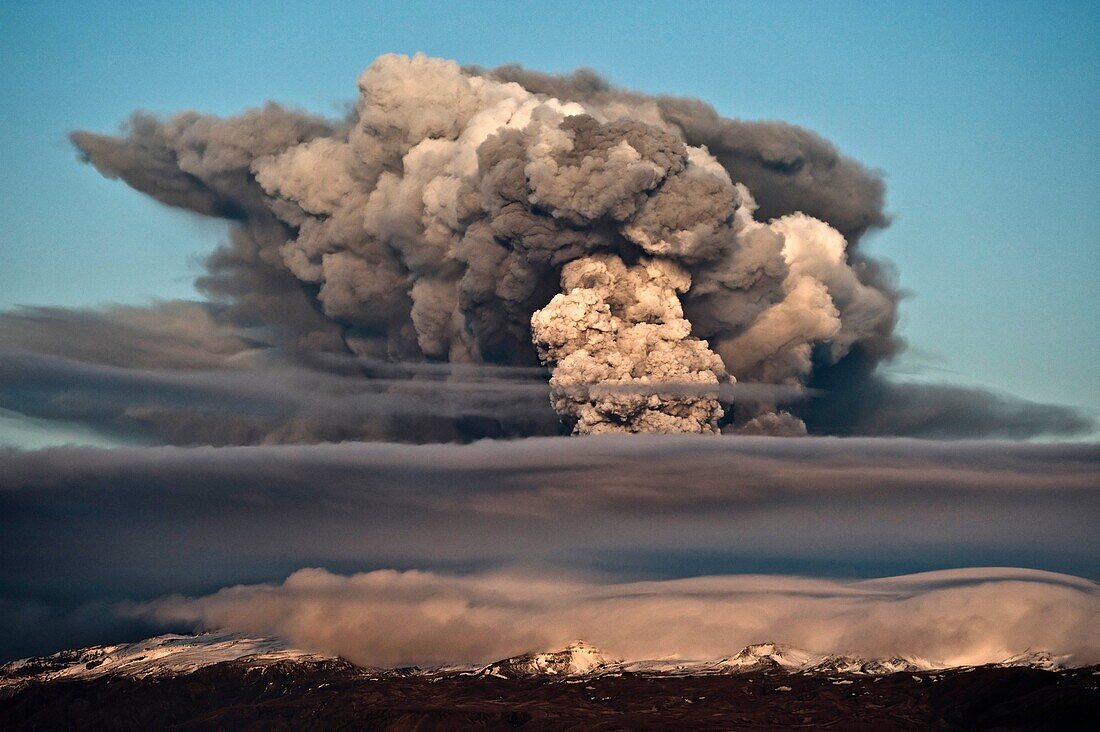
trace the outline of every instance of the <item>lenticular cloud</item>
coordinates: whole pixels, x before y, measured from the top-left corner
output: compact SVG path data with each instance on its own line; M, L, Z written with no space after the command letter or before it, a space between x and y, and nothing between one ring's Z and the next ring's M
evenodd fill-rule
M378 58L360 77L357 107L344 122L329 121L272 104L227 119L186 112L161 120L138 113L120 138L77 132L72 140L94 166L167 204L236 221L230 242L212 257L200 287L229 304L232 318L278 331L284 346L299 350L346 351L370 358L551 366L551 404L574 432L805 432L803 422L766 401L723 408L717 386L739 380L800 387L856 350L872 362L892 353L897 293L855 243L867 228L884 225L881 181L812 133L780 123L746 123L723 119L702 103L619 91L587 73L552 78L510 67L488 72L429 57L389 55Z
M457 577L428 572L383 570L347 576L318 569L302 569L278 584L236 585L202 597L172 596L121 608L126 613L160 622L192 623L209 628L227 627L251 633L279 635L304 648L343 656L365 665L428 664L490 660L532 649L556 648L580 637L621 658L720 659L751 643L780 640L824 653L854 653L871 656L917 656L942 666L994 663L1029 650L1045 649L1071 663L1095 663L1100 649L1091 632L1100 616L1099 586L1088 580L1036 570L976 568L867 580L832 580L788 576L734 575L606 584L584 578L513 572L501 572Z

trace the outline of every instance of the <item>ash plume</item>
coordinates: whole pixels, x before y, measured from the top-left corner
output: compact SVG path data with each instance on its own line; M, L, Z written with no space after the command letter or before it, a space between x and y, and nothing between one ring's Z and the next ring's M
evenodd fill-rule
M563 294L556 295L546 307L534 313L532 320L533 335L541 360L553 364L551 401L557 413L574 418L576 433L591 434L620 431L653 432L718 433L722 408L716 396L681 392L629 390L629 386L679 382L717 385L728 378L720 358L702 341L690 336L690 324L685 318L677 294L690 288L690 278L685 270L666 260L644 259L629 268L616 255L594 255L568 263L562 270ZM592 385L578 393L575 388Z
M223 318L251 327L261 326L288 350L343 352L370 359L553 367L551 403L574 432L637 431L805 433L812 405L799 417L768 402L735 402L726 414L713 393L624 392L623 384L663 381L716 384L740 381L809 388L854 355L872 379L875 364L894 353L897 294L883 268L855 247L864 231L885 224L882 180L812 133L783 123L747 123L722 118L701 101L649 96L613 88L588 71L555 78L513 67L485 71L430 57L387 55L376 60L359 78L359 102L344 121L329 121L273 104L227 119L187 112L162 120L136 113L120 138L77 131L72 141L97 169L167 204L235 221L229 242L212 255L199 287L226 306ZM604 382L621 388L601 393Z

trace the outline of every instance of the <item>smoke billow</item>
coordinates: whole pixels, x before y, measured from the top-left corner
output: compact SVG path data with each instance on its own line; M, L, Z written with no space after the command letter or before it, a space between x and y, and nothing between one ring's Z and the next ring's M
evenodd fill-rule
M562 271L563 294L556 295L547 306L533 315L532 329L541 360L554 364L551 380L553 406L558 413L574 418L578 433L599 433L615 431L717 433L722 410L715 388L710 395L662 390L660 384L716 384L727 375L721 360L703 341L690 336L691 324L685 319L677 293L689 290L690 278L685 270L666 260L647 259L629 267L614 255L595 255L570 262ZM651 384L659 385L653 392L644 388Z
M804 433L803 420L769 402L736 403L725 414L716 390L661 390L661 382L715 385L740 380L790 386L807 386L852 354L871 366L894 352L897 293L879 265L854 247L867 228L885 225L882 181L813 133L780 123L747 123L724 119L699 101L648 96L613 88L588 72L552 78L510 66L490 72L424 56L379 57L360 77L358 105L343 122L331 122L273 104L226 119L186 112L162 121L138 113L122 138L75 132L73 142L104 175L119 178L164 203L237 222L229 243L214 254L199 287L227 304L226 318L275 331L282 346L307 351L348 351L361 358L552 366L552 405L575 432L623 431Z

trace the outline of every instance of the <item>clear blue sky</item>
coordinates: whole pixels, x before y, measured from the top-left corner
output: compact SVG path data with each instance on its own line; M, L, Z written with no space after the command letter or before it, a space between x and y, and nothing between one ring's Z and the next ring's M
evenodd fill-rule
M228 114L272 98L328 113L354 96L356 75L379 53L417 51L487 66L513 62L555 72L590 65L621 86L706 98L727 116L784 119L816 130L865 163L886 172L894 226L872 239L871 249L895 262L907 291L902 332L914 346L898 371L988 386L1031 399L1076 404L1100 413L1100 389L1095 371L1100 352L1100 3L670 3L315 3L190 2L7 2L0 5L0 219L0 309L18 304L83 305L191 296L195 261L223 236L223 225L163 208L77 163L65 136L74 127L108 132L135 107L164 113L185 108Z

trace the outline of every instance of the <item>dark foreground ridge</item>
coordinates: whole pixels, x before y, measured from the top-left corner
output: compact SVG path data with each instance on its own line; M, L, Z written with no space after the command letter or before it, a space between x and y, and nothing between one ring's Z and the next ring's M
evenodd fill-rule
M851 729L1092 729L1100 712L1100 667L1059 670L997 666L878 675L793 673L773 670L734 674L678 675L633 673L566 678L540 677L502 678L493 675L462 673L377 672L337 659L282 660L259 664L245 658L210 665L179 675L135 677L117 675L36 682L0 689L0 730L296 729L434 730L439 729L766 729L780 727Z

